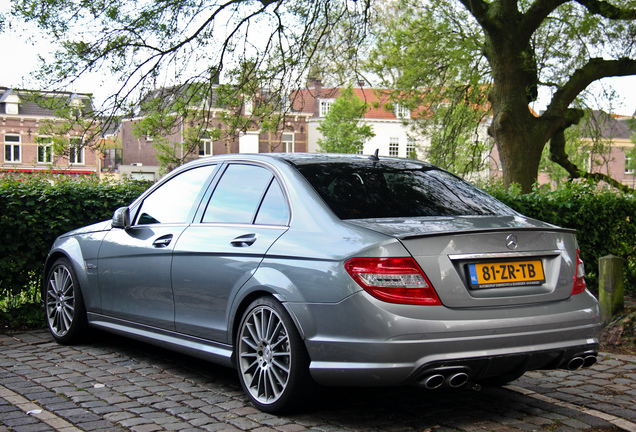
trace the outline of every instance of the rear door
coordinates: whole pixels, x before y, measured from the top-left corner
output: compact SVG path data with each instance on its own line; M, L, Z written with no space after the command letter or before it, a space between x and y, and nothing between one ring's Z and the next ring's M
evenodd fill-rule
M194 336L227 343L228 302L251 276L259 265L270 246L287 230L290 214L288 203L278 180L268 168L256 165L237 163L229 164L215 187L203 211L198 215L194 223L185 230L175 246L172 270L173 289L174 293L176 330Z

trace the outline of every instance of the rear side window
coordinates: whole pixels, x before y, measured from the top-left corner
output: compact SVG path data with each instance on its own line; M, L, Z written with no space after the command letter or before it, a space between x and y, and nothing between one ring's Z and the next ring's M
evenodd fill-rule
M397 217L438 216L481 215L515 215L514 211L494 198L470 184L447 172L431 166L414 163L390 161L370 163L360 162L319 163L300 165L297 168L338 216L343 219Z
M202 222L207 223L235 223L248 224L287 225L289 217L289 212L287 204L281 189L273 175L270 171L262 167L251 165L234 164L229 166L221 178L212 195L204 214Z

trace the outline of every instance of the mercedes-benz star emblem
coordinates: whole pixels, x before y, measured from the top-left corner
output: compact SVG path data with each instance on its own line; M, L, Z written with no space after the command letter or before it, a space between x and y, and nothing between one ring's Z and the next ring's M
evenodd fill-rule
M518 245L518 240L516 236L517 235L511 234L506 239L506 245L508 249L513 250L517 249Z

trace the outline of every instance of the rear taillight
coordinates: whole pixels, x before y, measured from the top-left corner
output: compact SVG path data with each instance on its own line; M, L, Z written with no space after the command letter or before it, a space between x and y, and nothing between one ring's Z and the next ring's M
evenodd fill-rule
M579 251L577 248L576 253L576 266L574 279L574 283L572 291L572 295L578 294L584 292L586 288L585 275L584 263L579 256Z
M399 258L355 258L348 260L345 264L345 268L351 276L364 290L377 299L391 303L419 305L442 305L433 287L414 259L410 257L401 257Z

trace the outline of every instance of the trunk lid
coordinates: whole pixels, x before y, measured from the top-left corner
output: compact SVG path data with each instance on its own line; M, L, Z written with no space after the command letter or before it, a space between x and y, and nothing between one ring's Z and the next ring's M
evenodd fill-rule
M397 238L416 260L429 279L443 304L451 308L469 308L509 306L565 300L571 295L576 267L576 240L573 230L564 229L519 215L511 216L472 216L370 219L348 220L348 222Z

